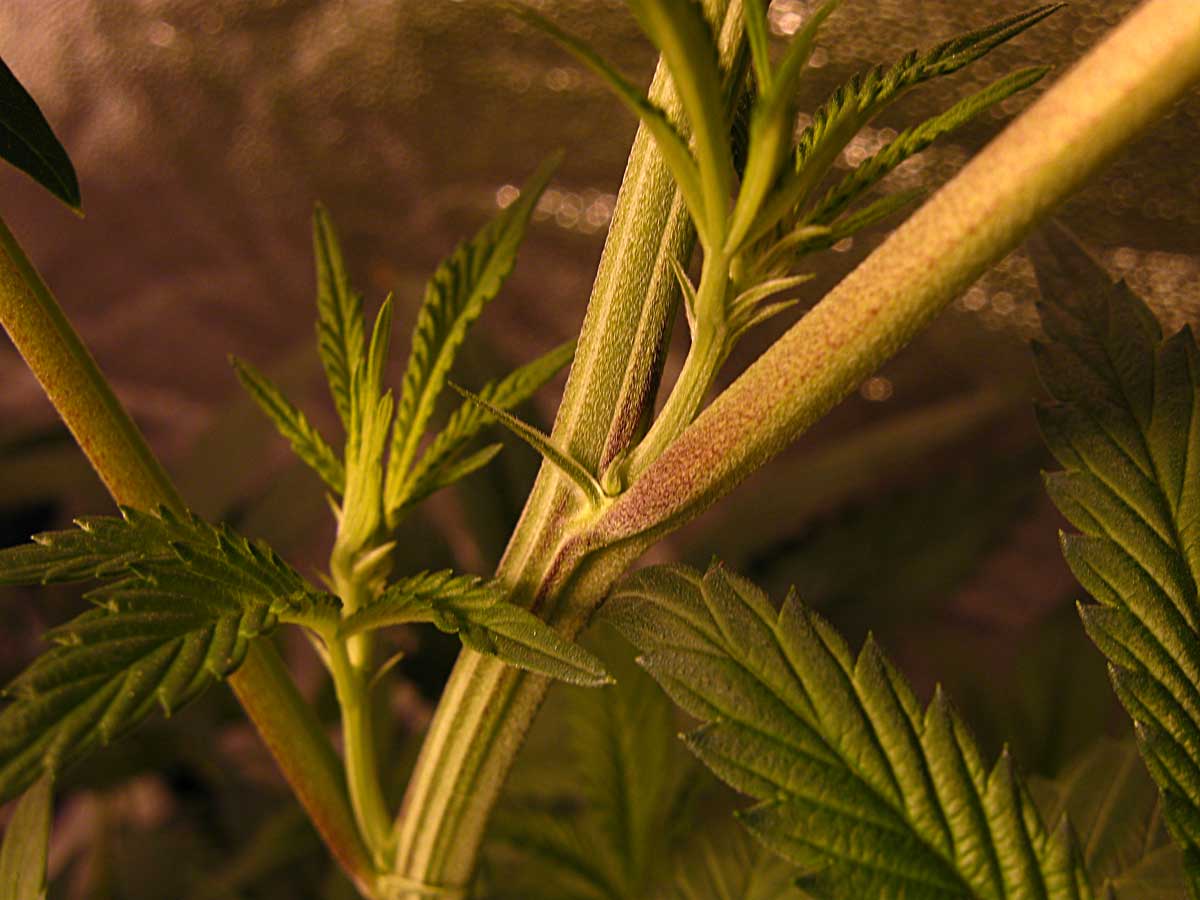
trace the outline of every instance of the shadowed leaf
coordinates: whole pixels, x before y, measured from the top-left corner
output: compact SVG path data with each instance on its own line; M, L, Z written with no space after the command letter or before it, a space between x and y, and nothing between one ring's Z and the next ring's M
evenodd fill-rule
M77 212L81 212L81 198L76 174L69 158L34 100L5 63L0 59L0 157L28 175Z

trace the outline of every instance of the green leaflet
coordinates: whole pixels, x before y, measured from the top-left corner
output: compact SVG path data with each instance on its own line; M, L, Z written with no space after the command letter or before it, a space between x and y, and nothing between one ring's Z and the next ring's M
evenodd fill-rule
M54 645L4 689L10 703L0 714L0 801L14 796L44 773L51 774L134 727L158 705L168 714L238 667L251 639L271 631L277 619L275 611L318 595L265 545L250 542L224 527L213 527L190 515L150 514L122 509L123 517L79 519L79 530L38 534L34 543L0 551L0 584L101 579L109 582L86 595L97 607L45 635Z
M239 380L264 413L272 420L280 434L289 442L297 456L318 474L333 492L340 495L345 491L345 472L342 462L321 435L309 422L304 414L284 397L278 387L251 365L233 357L232 362Z
M1187 328L1165 341L1151 311L1122 283L1112 284L1103 270L1063 231L1051 228L1033 252L1043 297L1041 315L1048 342L1033 346L1040 375L1055 402L1039 408L1039 422L1046 442L1065 470L1046 476L1047 489L1060 510L1083 534L1063 536L1063 550L1071 569L1098 604L1079 606L1087 632L1108 659L1114 687L1135 722L1140 750L1163 795L1167 822L1185 857L1194 892L1200 891L1200 607L1197 603L1197 576L1200 566L1200 412L1197 408L1200 365L1195 339Z
M468 401L477 405L480 409L530 446L574 484L594 508L602 503L604 492L594 475L587 470L585 466L556 445L550 437L539 430L478 396L454 384L450 385Z
M793 153L793 172L785 175L757 218L747 240L751 242L762 237L779 222L789 231L795 224L789 220L791 212L817 188L849 141L877 114L911 88L929 80L956 72L1039 22L1061 7L1060 3L1035 7L1004 20L945 42L924 53L913 50L889 67L879 66L857 76L837 89L814 114L813 120L800 135Z
M877 66L840 87L817 111L812 122L800 136L795 154L798 171L814 158L833 158L851 136L885 106L909 89L931 79L951 74L979 59L1000 45L1010 40L1061 8L1065 4L1053 3L1028 9L1009 18L942 43L924 53L911 51L890 67ZM852 121L854 125L847 130L846 124Z
M828 224L840 215L844 209L908 158L922 151L940 137L957 129L999 102L1036 83L1049 71L1049 67L1031 67L1014 72L960 101L946 111L904 131L832 188L807 219L814 224Z
M553 158L538 169L523 188L520 197L469 241L459 246L434 274L427 287L418 318L396 413L386 480L385 508L389 523L394 523L401 504L403 486L437 399L445 384L449 370L469 328L499 291L514 265L516 253L538 200L558 163Z
M469 400L462 403L408 473L399 494L398 504L402 507L412 505L447 484L453 483L486 463L499 450L499 445L490 445L467 460L459 459L466 444L495 419L482 406ZM503 378L488 382L478 393L479 397L498 409L510 410L525 401L572 360L576 342L571 341L562 344L540 357L518 368Z
M939 689L924 712L905 681L869 638L856 659L831 627L789 595L779 613L753 585L714 564L705 575L677 565L645 569L617 587L607 613L642 652L641 662L682 708L706 723L685 738L692 751L729 785L761 801L741 814L743 822L769 846L809 872L800 886L815 897L856 899L865 897L942 898L1087 898L1092 896L1067 821L1045 829L1006 753L989 771L969 734Z
M682 105L693 132L707 227L697 226L702 239L717 247L723 242L734 173L730 139L730 125L726 117L723 78L714 36L702 9L694 0L631 0L630 7L645 32L659 49L670 71Z
M53 816L53 781L47 774L33 784L21 798L5 829L3 843L0 847L0 900L45 900L47 889L47 856Z
M513 11L530 24L545 32L603 80L626 107L638 117L652 135L664 162L669 169L697 229L707 242L719 226L722 212L711 213L706 204L699 165L692 153L685 138L668 117L666 113L581 40L557 27L554 23L530 9L517 6Z
M318 322L317 327L318 349L335 405L348 434L351 420L351 379L364 355L363 299L350 285L336 231L325 209L318 204L313 214L313 245L316 267Z
M590 686L605 684L610 680L601 661L581 647L563 638L529 611L503 600L504 589L473 576L459 576L443 571L416 574L390 585L380 597L345 618L340 629L340 637L347 637L389 626L420 622L430 622L444 632L458 634L464 644L482 653L493 655L515 666L575 684Z
M34 100L5 63L0 59L0 157L31 177L77 213L81 212L81 200L78 182L72 163Z

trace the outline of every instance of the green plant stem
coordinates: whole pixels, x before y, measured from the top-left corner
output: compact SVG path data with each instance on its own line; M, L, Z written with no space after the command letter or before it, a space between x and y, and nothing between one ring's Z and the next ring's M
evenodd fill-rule
M376 870L361 836L348 797L342 765L315 713L300 695L279 654L265 641L251 642L244 663L229 679L231 687L271 753L300 803L333 856L364 897L377 897Z
M378 869L385 870L392 847L391 815L384 797L380 781L372 706L365 671L351 662L345 641L336 638L329 643L330 667L340 707L346 776L350 799L359 831L363 836Z
M730 350L725 312L729 287L729 260L721 254L710 254L705 258L695 304L695 332L681 371L663 407L646 436L630 456L622 486L627 486L683 432L697 416Z
M569 520L570 502L544 467L498 574L512 587L511 600L542 610L546 619L569 636L582 626L627 564L657 538L685 521L768 459L891 353L985 268L1013 247L1023 233L1152 121L1200 75L1200 6L1192 0L1152 0L1122 25L904 227L859 270L808 316L703 413L595 523ZM403 806L395 869L409 883L462 889L471 877L487 818L547 686L544 680L464 650L439 705ZM554 435L578 458L596 464L610 423L631 413L608 404L623 365L650 365L629 360L635 326L626 326L626 340L596 340L595 319L612 307L622 322L639 322L640 296L601 291L598 282ZM645 206L630 205L625 223L663 209L665 194L624 192L646 165L636 144L621 196ZM605 254L638 227L615 220ZM422 895L409 888L395 896L415 900ZM658 247L657 239L645 234L648 247ZM585 391L596 391L593 407Z
M925 324L987 268L1015 247L1032 227L1158 117L1200 77L1200 5L1191 0L1152 0L1139 8L975 158L778 341L717 399L606 513L593 538L598 543L655 537L689 520L781 450L912 338Z
M71 326L59 306L5 224L0 219L0 321L109 492L119 503L141 509L154 509L162 504L180 510L184 504L168 477L101 374L96 363Z
M651 405L669 324L675 310L677 288L669 257L686 260L695 237L686 209L647 129L638 128L552 438L592 472L600 472L626 449ZM425 896L408 884L449 890L465 888L473 872L487 820L508 771L550 682L466 649L459 656L424 743L400 813L394 872L400 876L395 900L417 900ZM587 519L578 517L581 500L551 465L543 465L496 576L510 587L509 601L541 610L565 634L575 634L631 557L610 555L590 560L585 573L578 552L570 563L560 565L562 546ZM722 24L716 29L723 67L732 68L743 46L741 0L706 2L709 18ZM659 63L649 95L678 123L681 109L663 64Z
M44 283L5 224L0 219L0 321L116 503L149 511L161 506L183 510L183 501ZM316 716L301 697L274 648L265 641L252 642L243 665L227 680L334 856L366 896L373 890L374 871L355 826L337 757Z

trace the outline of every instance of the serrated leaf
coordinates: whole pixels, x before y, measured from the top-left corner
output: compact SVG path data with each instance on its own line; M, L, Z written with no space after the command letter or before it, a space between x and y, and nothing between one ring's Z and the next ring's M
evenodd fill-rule
M1101 267L1060 228L1051 228L1032 253L1043 297L1042 320L1049 342L1035 347L1039 373L1055 402L1038 410L1044 438L1065 470L1047 477L1047 489L1058 507L1083 534L1064 536L1063 547L1069 566L1099 606L1080 606L1087 633L1110 660L1114 687L1136 724L1141 752L1163 795L1167 824L1183 851L1194 892L1200 890L1200 615L1196 584L1200 565L1200 356L1189 328L1165 340L1151 310L1122 283L1113 284Z
M844 209L907 159L922 151L939 138L957 129L1001 101L1035 84L1049 71L1049 67L1030 67L1010 74L960 101L946 111L904 131L831 189L806 219L811 224L829 224L840 215Z
M387 489L384 506L389 523L393 525L402 501L402 489L435 404L444 387L450 369L469 328L497 294L514 266L516 253L534 209L558 162L553 158L538 169L523 188L518 199L500 213L471 240L461 245L442 263L427 286L412 340L412 346L396 410L386 481Z
M1056 3L1032 8L1004 20L942 43L924 53L913 50L889 67L877 66L841 85L813 115L813 120L802 132L795 146L793 171L785 177L765 205L746 240L755 241L782 220L786 226L788 213L797 207L823 180L846 145L876 115L910 89L929 80L956 72L1050 15L1064 4Z
M45 634L55 645L9 684L4 693L12 701L0 714L0 800L15 795L42 774L52 774L135 726L158 705L168 714L238 667L251 640L272 630L277 620L274 610L318 595L265 545L248 541L224 527L214 527L189 514L177 515L165 510L156 515L124 509L123 518L101 517L79 520L79 530L40 534L32 544L0 551L0 582L106 580L87 595L96 608Z
M641 570L616 588L606 613L643 653L642 663L684 709L707 724L688 736L689 747L724 781L761 801L742 814L742 821L768 846L810 872L800 885L815 896L853 900L864 897L1091 897L1068 831L1048 832L1005 755L989 773L969 733L939 692L923 713L907 684L869 637L857 659L828 624L789 596L779 614L754 586L714 564L705 575L677 565Z
M53 784L50 776L42 776L21 797L4 831L3 843L0 847L0 900L45 900L47 892L47 862L53 814Z
M458 634L464 644L479 652L495 656L512 665L567 682L587 686L604 684L610 680L602 663L591 653L563 638L529 611L503 600L504 590L501 586L484 582L476 576L459 576L444 571L418 574L391 585L381 596L344 619L339 636L346 637L389 626L422 622L432 623L444 632Z
M340 495L345 489L345 474L342 462L321 435L309 422L304 414L284 397L278 387L251 365L233 357L232 362L240 382L266 415L275 425L281 436L287 440L298 457L317 473L331 490Z
M35 101L4 62L0 59L0 157L31 177L76 212L81 212L81 198L76 174L68 155L51 128Z
M1065 4L1053 3L1028 9L1009 18L944 42L924 53L914 50L889 67L877 66L840 87L818 111L799 139L796 150L796 169L801 169L811 158L828 156L833 146L838 153L845 141L874 115L909 89L932 79L953 73L974 62L1060 9ZM850 119L855 124L844 138L845 124Z
M495 421L485 408L468 400L459 406L408 474L399 493L398 504L401 508L412 505L441 488L457 481L486 464L499 449L499 445L490 445L465 458L459 458L463 448L485 427ZM478 392L478 396L499 409L511 410L526 400L571 361L576 343L571 340L515 370L503 378L489 382Z
M318 204L313 214L313 244L316 269L318 321L317 330L319 352L333 399L341 420L349 433L351 414L351 380L365 353L362 298L351 286L346 272L339 240L326 210Z

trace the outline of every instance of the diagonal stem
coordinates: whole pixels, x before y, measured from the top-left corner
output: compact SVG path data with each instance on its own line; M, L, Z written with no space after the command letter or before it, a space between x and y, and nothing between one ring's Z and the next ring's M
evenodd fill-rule
M983 271L1018 245L1027 232L1169 108L1200 76L1200 5L1193 0L1148 0L1004 131L737 379L609 508L593 539L600 543L635 539L647 544L689 520L774 456L902 347Z
M4 223L0 219L0 321L116 503L140 509L183 508L183 501L49 290ZM243 665L227 679L296 795L337 860L365 896L373 896L375 874L353 819L339 762L318 718L301 696L273 646L265 641L252 642Z
M511 601L538 608L563 634L574 635L588 619L626 565L661 536L678 527L762 465L909 340L938 311L1167 108L1200 76L1200 5L1193 0L1150 0L1039 101L702 413L595 522L571 517L572 509L555 479L543 470L497 575L511 587ZM462 890L469 882L490 809L547 687L545 680L465 650L448 683L405 799L396 867L410 885ZM579 459L596 463L598 442L623 412L611 404L611 392L629 355L630 340L589 342L589 322L603 313L605 297L599 280L554 435ZM636 145L622 194L638 173ZM638 301L626 296L616 310L627 317ZM661 198L643 197L647 210L664 208ZM422 895L410 888L396 895L408 900Z

